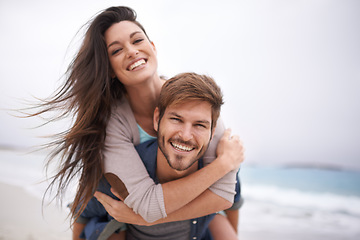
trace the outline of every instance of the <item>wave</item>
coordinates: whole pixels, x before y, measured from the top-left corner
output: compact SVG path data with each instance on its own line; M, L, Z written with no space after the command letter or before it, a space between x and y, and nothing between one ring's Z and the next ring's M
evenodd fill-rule
M247 199L260 202L270 203L285 207L290 207L308 210L325 211L335 213L342 213L352 215L356 217L360 217L360 197L354 196L337 195L332 193L317 193L295 190L297 189L281 188L277 186L266 185L248 184L242 186L242 194L246 200Z

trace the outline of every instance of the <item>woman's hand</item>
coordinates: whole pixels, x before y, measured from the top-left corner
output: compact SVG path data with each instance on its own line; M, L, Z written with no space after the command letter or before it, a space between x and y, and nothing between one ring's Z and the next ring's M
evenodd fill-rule
M96 191L94 195L97 199L104 207L108 213L118 221L121 222L132 224L142 225L146 225L148 224L141 216L137 214L130 208L121 201L116 200L109 196L103 193ZM121 199L119 195L112 189L111 190L114 195L115 195L120 199Z
M242 143L240 140L238 135L235 135L231 136L231 129L226 129L224 133L222 138L220 140L217 147L216 153L218 157L225 165L229 166L230 170L233 170L237 169L244 160L244 151Z

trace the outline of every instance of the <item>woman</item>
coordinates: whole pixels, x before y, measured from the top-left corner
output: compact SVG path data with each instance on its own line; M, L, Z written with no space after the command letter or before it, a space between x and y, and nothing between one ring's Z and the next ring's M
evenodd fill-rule
M222 147L216 150L220 154L214 161L217 142L212 143L204 161L213 162L205 167L203 173L198 172L183 179L156 186L148 175L134 147L140 140L140 134L142 140L156 136L153 128L152 117L163 81L157 73L157 62L155 45L148 38L144 29L136 20L136 14L132 9L125 7L112 7L99 14L91 23L86 33L82 46L68 69L66 81L61 89L48 101L42 105L43 109L36 115L56 109L64 110L61 116L68 115L75 116L74 123L68 131L58 135L58 141L54 142L58 147L51 156L61 155L61 170L55 175L50 187L57 185L57 196L61 197L64 190L74 176L80 174L79 186L71 210L71 215L77 218L93 195L101 178L104 174L117 193L124 199L124 203L138 213L149 223L170 215L202 194L206 193L205 202L208 208L192 212L187 218L191 218L195 215L212 213L230 207L234 191L236 169L243 160L242 145L226 138ZM223 128L217 127L218 134L222 135ZM228 178L215 183L226 174ZM204 181L201 174L210 176ZM218 165L223 166L223 171L219 171ZM133 131L135 125L137 130Z

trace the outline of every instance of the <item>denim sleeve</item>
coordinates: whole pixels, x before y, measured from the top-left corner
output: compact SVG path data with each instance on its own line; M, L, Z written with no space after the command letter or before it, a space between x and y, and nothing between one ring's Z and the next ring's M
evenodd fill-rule
M95 217L106 217L107 213L105 209L101 203L94 197L91 198L91 199L82 213L81 213L79 218L77 222L84 223L86 223L88 219ZM102 192L114 198L114 199L118 199L112 194L110 190L111 186L110 185L106 180L105 178L102 178L99 183L97 190L98 191Z

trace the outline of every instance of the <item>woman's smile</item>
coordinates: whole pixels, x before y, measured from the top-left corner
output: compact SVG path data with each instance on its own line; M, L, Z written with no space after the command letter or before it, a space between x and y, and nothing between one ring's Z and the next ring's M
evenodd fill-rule
M146 59L142 58L141 59L137 59L133 61L130 64L127 68L128 71L131 71L139 69L141 67L143 67L146 63L147 62Z
M108 47L108 54L112 70L114 74L127 88L147 81L150 79L157 78L157 63L156 50L154 45L147 37L140 27L134 23L129 21L123 21L114 24L107 29L104 35L106 43Z

